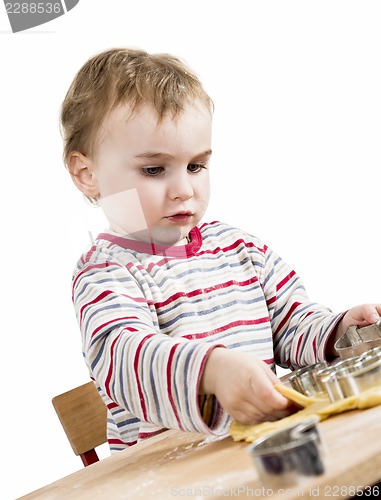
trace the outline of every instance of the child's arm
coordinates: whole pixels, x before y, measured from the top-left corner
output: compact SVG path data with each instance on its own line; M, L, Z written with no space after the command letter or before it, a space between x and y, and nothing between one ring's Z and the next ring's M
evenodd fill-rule
M206 433L211 432L219 433L226 423L227 415L214 419L210 427L203 420L198 403L199 397L199 383L204 365L210 352L215 346L205 342L195 340L191 342L183 337L174 337L161 333L155 321L155 306L149 298L149 290L144 294L141 287L125 266L109 262L86 263L76 275L73 282L73 299L82 334L83 352L90 373L107 397L109 406L116 412L120 408L129 412L134 419L150 423L158 427L179 429L189 431Z
M275 357L278 363L289 368L310 365L320 360L339 356L333 347L336 340L341 337L348 327L353 325L366 326L377 321L381 312L381 304L368 304L357 306L344 313L336 314L323 305L311 302L298 275L278 256L267 248L264 270L264 283L263 288L267 302L273 331Z
M249 425L263 421L282 418L289 413L286 409L290 402L275 389L273 385L280 382L271 369L254 355L217 347L209 355L205 365L199 391L203 394L214 394L221 405L234 419L244 424Z
M274 252L266 248L264 263L261 279L263 291L267 302L273 335L274 347L274 356L277 363L283 367L292 369L314 364L318 361L325 360L327 355L326 349L327 343L336 330L336 327L344 315L343 313L335 314L328 307L312 302L308 296L300 278L291 267Z

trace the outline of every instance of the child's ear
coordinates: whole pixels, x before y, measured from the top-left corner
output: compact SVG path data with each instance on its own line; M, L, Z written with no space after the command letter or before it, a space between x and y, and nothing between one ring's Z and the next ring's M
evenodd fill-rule
M96 179L93 173L94 169L92 161L87 157L81 153L77 152L70 153L67 163L67 167L74 183L81 192L88 197L95 198L99 197L99 191Z

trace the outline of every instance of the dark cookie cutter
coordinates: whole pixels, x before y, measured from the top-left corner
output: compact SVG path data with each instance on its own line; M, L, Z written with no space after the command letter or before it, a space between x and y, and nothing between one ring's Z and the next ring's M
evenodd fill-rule
M286 428L255 440L247 450L253 459L263 484L268 487L297 485L305 477L320 475L324 473L324 464L322 458L323 452L325 451L319 430L318 424L319 420L317 417L313 417L292 427Z

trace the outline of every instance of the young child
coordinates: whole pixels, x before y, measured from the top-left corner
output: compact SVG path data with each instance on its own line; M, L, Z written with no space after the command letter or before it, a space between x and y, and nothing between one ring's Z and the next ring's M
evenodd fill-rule
M83 353L89 370L108 409L108 436L111 450L116 451L169 428L219 435L227 434L232 417L245 424L280 418L289 413L289 401L275 390L275 364L293 369L335 356L334 343L350 325L366 325L378 321L381 305L361 305L339 314L310 301L298 276L284 261L256 237L222 222L201 222L209 200L209 166L211 154L211 127L213 104L195 74L178 59L169 55L151 55L142 51L122 48L104 51L88 60L77 74L63 102L61 120L65 144L64 159L75 185L88 198L102 207L111 225L80 258L73 276L73 300L83 340Z

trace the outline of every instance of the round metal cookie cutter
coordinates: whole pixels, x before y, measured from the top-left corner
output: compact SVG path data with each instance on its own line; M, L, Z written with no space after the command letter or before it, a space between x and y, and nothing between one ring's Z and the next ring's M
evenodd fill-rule
M325 450L319 430L317 417L312 417L292 427L284 429L258 439L253 442L248 449L264 486L270 488L301 485L306 478L324 473L324 465L322 457Z
M317 395L323 391L323 389L320 384L316 376L318 371L328 367L327 363L323 361L306 367L301 368L297 370L288 378L288 382L289 382L292 388L304 394L309 397Z
M315 395L320 396L328 395L329 399L333 402L339 401L347 397L360 394L363 391L377 386L381 386L381 347L376 347L365 352L358 356L354 356L338 362L329 366L323 363L319 363L311 366L299 369L288 379L292 387L305 395L310 397Z

